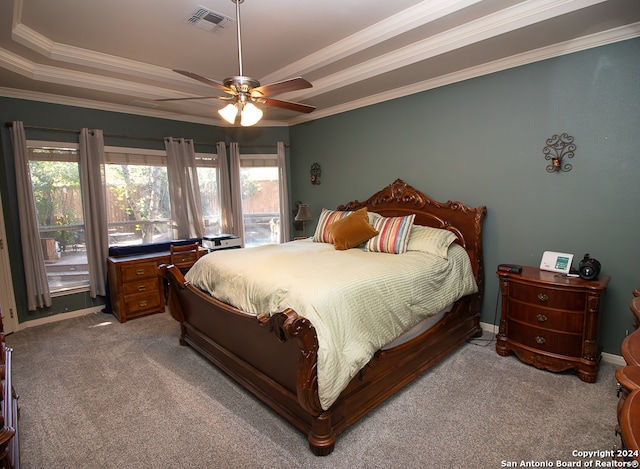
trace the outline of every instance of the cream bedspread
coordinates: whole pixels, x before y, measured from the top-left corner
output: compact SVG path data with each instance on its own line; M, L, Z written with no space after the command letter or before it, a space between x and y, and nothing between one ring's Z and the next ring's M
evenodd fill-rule
M422 320L463 296L478 291L468 256L461 246L453 243L449 249L448 260L427 253L412 251L399 255L363 251L359 249L335 250L333 244L315 243L308 239L283 244L214 252L201 258L186 275L186 280L220 300L247 312L269 314L289 307L310 320L316 330L319 344L317 372L320 402L324 410L328 409L353 377L372 357L377 350Z

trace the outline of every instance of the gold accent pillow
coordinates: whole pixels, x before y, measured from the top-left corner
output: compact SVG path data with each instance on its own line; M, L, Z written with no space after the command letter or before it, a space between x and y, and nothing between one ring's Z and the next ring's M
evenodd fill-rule
M346 250L357 246L367 241L379 233L369 222L366 208L362 208L343 218L330 224L327 229L329 234L333 240L333 244L337 250Z

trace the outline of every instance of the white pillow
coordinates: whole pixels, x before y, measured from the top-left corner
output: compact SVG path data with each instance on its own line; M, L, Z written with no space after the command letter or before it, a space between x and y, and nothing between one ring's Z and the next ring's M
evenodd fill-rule
M448 259L448 249L452 242L456 241L457 237L452 231L420 225L414 225L410 234L407 246L407 251L420 251L436 255L444 259Z

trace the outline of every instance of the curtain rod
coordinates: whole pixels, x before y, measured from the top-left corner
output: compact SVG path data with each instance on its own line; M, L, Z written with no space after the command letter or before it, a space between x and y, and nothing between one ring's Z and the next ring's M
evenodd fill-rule
M104 133L103 135L106 137L121 138L138 140L159 141L164 140L164 138L137 136L122 134ZM28 125L23 125L25 129L40 130L67 133L78 133L78 130L61 128L46 127L42 126ZM277 146L273 144L240 144L239 147L256 147L263 148ZM206 142L202 142L194 141L194 144L201 145L216 146L218 143ZM8 122L4 125L8 128L12 127L12 122ZM289 147L289 144L285 142L285 147ZM230 144L226 143L227 147Z

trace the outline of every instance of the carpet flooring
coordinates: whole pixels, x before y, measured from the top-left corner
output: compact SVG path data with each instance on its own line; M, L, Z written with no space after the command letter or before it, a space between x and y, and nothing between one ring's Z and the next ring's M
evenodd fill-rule
M481 468L519 467L522 462L541 464L528 467L557 467L559 463L608 458L578 455L574 451L610 451L619 441L615 434L617 400L614 364L602 363L597 383L582 383L574 373L552 373L529 367L513 357L498 356L491 335L462 347L340 436L332 455L317 458L309 451L305 437L194 351L178 344L179 326L166 312L119 324L110 314L98 313L26 329L7 336L7 345L14 348L14 385L20 397L20 440L22 469L65 468L75 469L140 468Z

